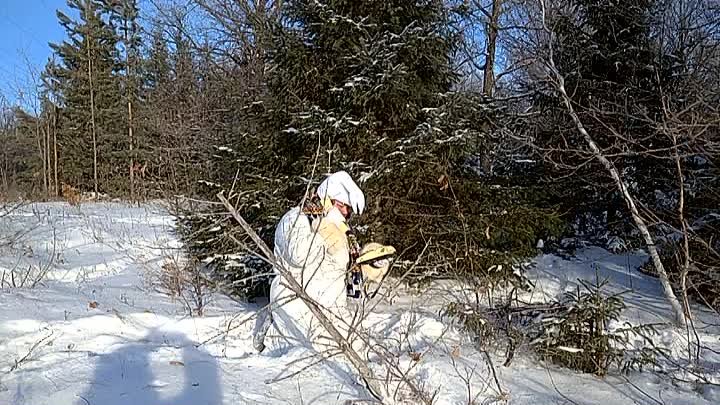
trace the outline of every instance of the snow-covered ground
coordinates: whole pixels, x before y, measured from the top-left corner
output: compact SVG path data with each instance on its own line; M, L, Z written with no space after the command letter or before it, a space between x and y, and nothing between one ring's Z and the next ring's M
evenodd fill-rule
M34 288L5 288L0 291L0 404L26 405L100 405L335 404L368 397L344 363L332 360L296 373L307 353L298 348L282 356L255 353L251 344L252 317L259 306L239 303L217 292L210 295L203 317L190 314L188 301L170 296L158 288L157 277L164 262L181 257L180 245L172 233L173 219L159 206L134 207L115 203L84 204L77 207L54 203L31 205L0 219L0 235L22 233L20 242L0 250L0 271L34 269L33 274L48 268L46 279ZM491 353L500 386L499 390L484 355L473 348L461 332L444 324L439 315L439 299L449 291L446 285L421 292L404 291L390 303L380 304L370 319L375 335L399 347L399 365L410 368L427 391L438 391L437 404L503 403L520 404L720 404L720 390L712 385L694 383L693 375L679 375L677 370L665 370L666 374L645 372L601 378L539 363L531 354L518 353L510 367L502 367L502 353ZM634 270L645 258L641 255L614 255L597 248L587 248L569 260L552 255L540 255L531 276L537 285L530 298L536 301L554 297L575 285L577 278L610 277L610 291L627 291L624 319L632 323L668 321L671 317L657 281ZM710 349L702 352L707 377L720 384L720 319L698 307L696 322L701 342ZM683 350L684 333L667 326L658 337L658 343L670 348L679 365L687 355ZM382 367L370 361L376 371Z

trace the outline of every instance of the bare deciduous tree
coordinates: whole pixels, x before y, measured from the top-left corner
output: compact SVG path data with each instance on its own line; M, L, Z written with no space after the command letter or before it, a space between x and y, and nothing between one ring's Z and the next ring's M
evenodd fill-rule
M657 248L655 239L650 232L647 224L639 210L635 198L629 190L627 183L613 163L607 157L587 130L573 107L573 102L565 87L565 79L556 66L553 51L554 34L547 24L547 11L545 0L540 0L543 25L548 36L548 46L547 53L542 61L547 70L549 80L560 96L564 105L575 124L577 130L592 155L610 175L628 207L634 222L641 234L660 279L665 295L673 310L676 323L685 325L686 319L686 312L675 294Z

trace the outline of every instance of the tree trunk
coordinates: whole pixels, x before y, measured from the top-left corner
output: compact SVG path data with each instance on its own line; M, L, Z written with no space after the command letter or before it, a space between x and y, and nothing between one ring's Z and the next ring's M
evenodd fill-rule
M659 277L666 298L670 304L677 324L685 326L687 320L682 306L672 288L666 271L658 253L655 242L644 220L640 214L634 199L615 165L607 158L594 140L587 131L572 105L572 100L566 91L564 77L557 68L553 55L553 32L547 27L545 0L540 0L543 27L550 39L546 63L551 75L551 80L562 100L578 131L589 148L593 156L609 173L630 211L633 220L641 234Z
M689 228L684 214L685 206L685 184L680 155L677 142L677 136L673 134L674 157L678 179L679 192L678 213L678 218L682 226L683 240L683 256L681 276L681 291L686 318L692 322L692 314L690 310L690 306L687 287L687 280L689 273L691 262L691 255L689 243Z
M45 136L43 135L41 138L40 122L40 118L39 113L35 120L35 124L36 134L38 149L39 156L42 162L43 178L43 184L42 186L44 194L47 196L48 189L46 165L47 163L45 159L45 152L43 146Z
M49 117L46 117L45 145L46 146L45 151L46 171L48 182L47 196L50 197L53 189L53 182L51 170L52 166L50 148L50 121Z
M491 14L487 26L487 39L486 58L484 68L483 94L490 97L493 95L495 86L495 77L494 73L497 39L499 28L499 19L502 12L502 8L503 0L493 0Z
M8 148L3 148L3 165L0 169L0 174L2 178L3 190L3 194L5 194L9 191L8 180L9 161L8 156ZM5 136L9 138L10 134L9 128L5 134Z
M6 194L8 191L7 172L8 166L7 157L7 153L6 150L3 154L3 164L1 168L0 166L0 176L2 179L3 190L3 194Z
M90 40L88 39L87 53L88 59L88 76L90 92L90 102L91 124L91 130L93 149L93 176L94 190L97 197L98 189L98 172L97 149L96 126L95 117L94 94L94 90L92 76L92 64L91 57Z
M88 58L87 72L89 85L91 122L91 133L93 149L93 188L97 198L99 188L98 183L97 137L95 115L95 98L93 81L92 60L92 43L89 32L86 37L87 58ZM85 3L87 16L92 14L91 6L92 8L91 2L89 1Z
M55 189L54 191L55 197L59 197L60 189L58 179L58 161L57 138L57 106L53 104L53 144L54 176L54 181Z
M602 152L595 142L593 138L589 135L574 109L565 88L564 78L557 70L552 61L552 70L554 71L557 81L557 88L562 97L564 103L578 130L589 147L593 155L610 174L630 210L632 217L642 236L657 272L666 297L670 304L674 313L676 324L685 325L686 319L685 312L673 290L666 271L658 253L655 242L644 220L641 216L633 198L625 182L614 165Z
M491 12L488 17L488 21L486 25L486 38L487 42L484 68L483 89L483 94L488 97L492 97L495 89L495 71L494 73L495 63L497 42L499 27L499 21L502 11L503 0L493 0ZM484 149L481 154L481 166L485 174L490 175L492 172L493 161L491 149Z
M132 79L133 70L132 69L132 63L130 54L131 50L130 37L127 14L124 12L123 25L123 29L124 33L123 37L124 41L126 55L126 90L128 117L128 133L129 155L129 184L130 200L135 201L134 162L133 152L134 148L134 131L133 114L134 82ZM122 6L127 7L126 3Z
M134 174L133 141L134 143L133 134L133 112L132 103L129 98L127 103L128 109L128 123L129 145L129 172L130 192L130 196L131 202L135 200Z

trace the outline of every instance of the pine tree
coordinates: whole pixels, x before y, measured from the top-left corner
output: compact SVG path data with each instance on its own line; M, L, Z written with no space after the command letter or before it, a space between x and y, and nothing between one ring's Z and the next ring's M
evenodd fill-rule
M84 189L108 191L105 184L118 172L117 150L121 150L122 116L119 81L117 75L118 68L117 37L104 16L105 3L97 0L68 0L68 6L78 12L79 18L76 22L66 14L58 10L57 16L68 36L67 40L51 46L59 58L59 65L54 73L57 77L59 101L63 108L63 119L59 137L63 180Z
M168 134L166 146L172 146L172 152L169 159L173 167L173 171L169 174L171 183L176 190L192 190L195 186L200 172L196 166L202 164L202 158L196 158L197 151L204 148L203 142L211 142L209 138L201 142L206 135L199 129L203 127L203 112L202 95L200 91L200 83L195 56L190 40L182 30L174 30L171 40L174 45L174 50L170 55L171 77L167 102L172 103L164 108L168 115L167 123L173 131Z
M566 80L566 87L572 94L579 116L602 150L610 156L629 184L635 185L632 192L646 204L657 207L659 202L654 199L656 191L666 192L673 187L674 168L647 151L668 148L671 144L670 140L656 131L655 123L662 119L661 88L668 88L672 74L664 67L668 60L653 38L653 0L608 1L588 0L567 0L551 17L555 40L553 45L555 61ZM531 86L536 95L533 102L539 114L533 130L539 145L546 147L553 164L546 167L546 171L562 178L556 189L563 191L558 200L577 218L591 219L579 221L579 231L590 236L607 235L608 227L611 233L627 234L631 231L624 202L603 171L587 163L589 154L566 152L585 149L583 140L576 136L575 128L563 105L550 93L543 89L544 84L536 82ZM578 168L573 176L564 176L566 168Z
M168 121L172 118L167 115L168 106L172 105L170 88L171 84L171 70L170 53L167 46L167 42L163 35L162 27L156 25L152 30L147 53L141 62L142 80L143 84L142 93L143 102L139 108L137 122L145 136L140 149L136 150L136 156L145 162L146 172L144 182L147 193L148 189L159 190L172 190L168 181L168 165L163 163L168 153L163 150L163 146L170 144L167 133L169 128Z
M44 195L42 137L40 133L41 117L39 113L30 113L19 107L13 107L10 116L13 122L11 127L7 129L7 141L6 164L9 164L4 169L6 175L11 181L5 180L15 191L22 192L26 196L36 198Z
M212 199L220 189L233 194L242 214L270 244L275 222L284 211L299 203L307 186L307 179L314 170L316 183L324 173L345 169L361 183L370 203L361 223L371 230L362 237L393 244L414 259L419 256L429 241L426 259L430 271L422 275L457 273L482 283L514 279L512 266L517 258L532 252L537 238L555 230L558 224L551 210L534 209L525 204L527 191L490 187L467 164L484 147L483 142L501 116L499 105L481 95L451 91L458 78L452 60L456 37L449 27L450 11L441 0L420 2L394 1L376 2L296 0L285 3L284 19L270 28L270 35L261 38L261 46L268 58L266 71L267 93L245 107L244 113L251 126L217 154L207 196ZM204 261L214 261L219 268L231 263L241 291L252 296L264 279L258 277L244 280L255 272L246 262L238 266L235 246L222 235L233 227L220 212L217 216L193 215L184 218L186 240L192 252Z
M125 119L127 131L127 149L128 185L127 189L131 200L136 199L135 180L135 172L140 170L136 167L137 157L135 152L138 135L138 130L136 118L140 94L141 80L142 75L140 62L141 30L138 20L139 16L139 10L137 0L110 0L106 4L110 17L109 21L113 25L121 45L121 57L118 63L121 69L123 96L123 102L126 107L125 112Z
M168 83L170 75L170 58L166 40L163 36L163 32L161 27L155 27L152 32L151 45L148 52L148 56L143 60L143 69L145 73L147 86L150 91L159 91L162 87Z

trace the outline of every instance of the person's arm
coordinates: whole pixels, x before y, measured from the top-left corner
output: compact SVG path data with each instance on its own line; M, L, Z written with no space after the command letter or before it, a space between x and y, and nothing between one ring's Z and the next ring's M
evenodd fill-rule
M298 211L283 218L277 228L275 236L275 244L279 254L288 264L299 269L308 263L312 263L318 260L322 253L322 240L313 230L307 218Z
M328 254L331 258L343 263L349 256L349 246L346 231L347 233L347 226L343 224L338 224L331 221L321 221L317 228L317 233L319 237L321 237Z

